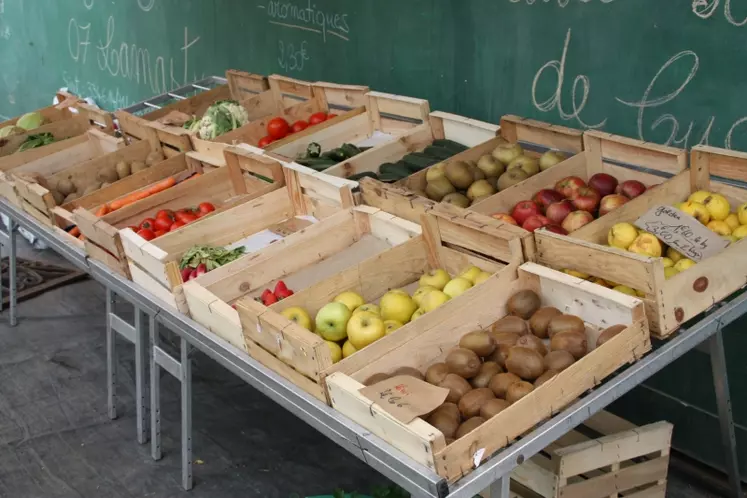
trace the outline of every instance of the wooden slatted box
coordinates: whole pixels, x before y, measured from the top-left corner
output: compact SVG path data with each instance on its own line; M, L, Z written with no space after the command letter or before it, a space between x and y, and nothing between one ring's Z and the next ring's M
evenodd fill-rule
M377 359L361 364L356 371L329 375L327 382L333 407L452 483L472 471L477 462L482 463L497 451L544 420L556 413L625 364L635 362L651 348L643 304L640 300L533 263L524 263L516 274L499 273L475 288L470 309L454 309L438 324L416 336L410 337ZM408 424L401 423L359 393L364 381L375 373L390 373L401 366L413 367L423 372L432 364L443 360L464 334L477 329L487 329L506 314L506 302L515 292L530 288L541 297L543 306L555 306L563 312L578 315L586 322L588 343L594 345L601 330L612 325L623 324L628 326L608 342L593 350L568 368L468 434L447 445L443 434L419 417Z
M645 294L644 300L652 333L657 337L664 338L676 331L682 323L696 316L747 284L747 243L744 239L730 244L725 250L666 280L661 258L650 258L607 247L607 233L613 225L620 222L634 222L656 204L670 205L684 201L695 191L704 190L722 194L729 200L733 210L747 201L747 190L710 179L709 175L744 182L747 178L747 154L697 145L691 152L691 169L682 172L659 186L568 236L562 236L542 231L535 232L538 262L557 268L578 270L609 281L628 286Z

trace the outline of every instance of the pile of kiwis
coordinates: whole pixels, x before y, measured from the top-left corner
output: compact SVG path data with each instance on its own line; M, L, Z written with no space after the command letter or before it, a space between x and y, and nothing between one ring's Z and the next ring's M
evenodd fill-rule
M556 376L588 353L586 326L583 320L575 315L565 314L553 307L543 307L539 296L531 290L523 290L513 295L507 303L508 315L494 323L489 331L479 330L463 335L457 347L450 351L443 361L430 366L424 374L411 367L403 367L389 374L377 374L366 380L368 386L395 375L409 375L449 390L446 401L424 419L444 434L447 444L467 434ZM595 346L600 346L625 329L625 325L616 325L605 329L599 336Z
M120 180L145 169L163 160L162 152L151 151L144 161L120 161L115 166L107 165L99 169L95 180L80 178L75 178L71 175L61 178L53 185L40 184L49 190L58 206L66 204L100 189L105 188Z
M481 156L478 161L451 161L435 165L427 170L425 195L432 200L454 204L466 208L557 164L566 158L561 152L551 150L546 152L538 159L525 154L523 148L518 143L501 143L491 153Z

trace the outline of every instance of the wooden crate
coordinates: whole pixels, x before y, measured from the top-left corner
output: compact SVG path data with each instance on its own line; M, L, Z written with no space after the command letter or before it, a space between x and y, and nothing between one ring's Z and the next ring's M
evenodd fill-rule
M142 115L136 115L123 111L114 112L121 130L127 139L150 140L155 148L163 147L166 157L193 150L189 132L181 126L166 124L169 114L176 113L189 116L202 116L209 106L217 101L231 99L240 101L252 116L275 106L272 93L268 91L269 87L267 80L264 76L229 69L226 73L227 83L184 99L178 100L170 104Z
M404 341L380 357L359 365L357 371L330 375L327 380L333 407L452 483L472 471L476 464L482 462L536 425L559 411L625 364L635 362L651 348L643 304L640 300L533 263L526 263L520 267L518 274L501 273L482 283L464 307L453 309L431 328ZM554 306L564 312L580 316L586 322L589 344L594 345L601 329L622 323L628 327L609 341L592 351L562 372L467 435L447 445L443 434L419 417L408 424L402 424L358 392L367 378L376 373L389 373L399 367L408 366L424 371L433 363L442 361L465 333L478 329L486 329L507 314L505 306L508 299L518 291L530 288L539 294L544 306Z
M375 139L379 145L356 156L359 161L366 161L368 157L376 157L377 149L406 132L428 121L430 103L426 100L378 92L367 92L365 96L365 108L359 107L337 117L271 144L267 148L270 153L292 161L306 152L308 144L312 142L318 143L324 151L339 147L344 143L358 144L370 139Z
M377 209L360 206L337 214L286 239L283 245L275 244L251 257L227 266L217 275L209 274L187 283L184 288L192 317L253 357L319 399L327 401L323 378L336 371L351 372L389 350L398 339L415 336L442 321L457 309L476 307L469 300L477 294L471 290L446 304L338 363L333 364L328 346L319 336L293 323L279 313L294 305L306 309L312 317L337 294L350 290L357 292L368 302L375 302L390 289L407 286L415 282L428 270L441 267L455 275L474 263L490 273L515 272L522 258L520 241L487 219L483 225L464 217L464 213L447 208L434 210L427 215L422 235L418 226ZM281 279L296 293L268 308L252 299ZM236 311L229 306L235 302Z
M6 171L31 160L62 149L68 145L63 143L73 137L77 137L84 134L91 128L90 121L86 116L77 115L64 120L51 122L26 133L11 136L0 140L0 171ZM48 145L20 152L18 150L28 137L42 133L51 133L57 141Z
M80 199L63 208L73 212L73 221L82 233L86 251L90 257L99 260L121 275L130 278L129 269L124 255L118 230L134 222L138 223L149 214L154 215L162 204L165 208L173 208L174 204L167 204L170 199L194 188L198 188L204 191L206 200L214 199L217 203L232 194L211 188L211 180L216 177L205 175L192 179L193 174L205 172L212 166L193 158L188 153L172 157L150 167L93 194ZM174 178L176 185L166 190L109 213L99 218L94 214L104 205L138 191L145 190L154 184L169 178ZM176 208L183 208L185 204L179 204ZM54 212L59 215L59 209ZM225 183L220 186L226 188Z
M67 120L80 115L88 118L90 125L96 127L112 135L114 131L112 115L108 112L90 105L76 96L66 92L58 92L57 96L59 101L58 104L49 106L33 111L40 113L44 117L46 124ZM0 123L0 129L8 126L15 125L22 116L17 116Z
M658 422L639 427L608 412L600 412L515 469L511 476L512 481L544 498L578 497L589 498L605 498L622 495L626 497L665 498L670 448L673 425L667 422Z
M293 134L266 147L268 151L277 149L289 143L306 137L334 124L345 122L350 118L364 112L368 87L352 85L342 85L324 82L311 83L280 76L271 76L269 80L272 94L278 105L275 111L256 118L244 126L218 137L214 141L203 140L193 134L192 143L195 150L212 155L220 155L224 148L232 144L246 144L257 147L260 140L267 135L267 123L276 117L282 117L290 123L300 120L308 120L311 115L320 112L340 112L337 117Z
M535 232L538 262L557 268L578 270L609 281L628 286L646 294L644 300L652 333L659 338L665 338L677 330L681 324L699 314L747 284L747 242L743 240L731 244L722 252L699 263L694 267L665 280L662 258L649 258L607 246L607 233L613 225L620 222L633 222L657 204L671 205L685 200L694 191L705 190L723 194L730 202L733 209L747 201L747 190L709 179L709 173L721 178L747 181L747 154L697 145L692 151L691 168L682 172L659 186L568 236L562 236L544 231Z

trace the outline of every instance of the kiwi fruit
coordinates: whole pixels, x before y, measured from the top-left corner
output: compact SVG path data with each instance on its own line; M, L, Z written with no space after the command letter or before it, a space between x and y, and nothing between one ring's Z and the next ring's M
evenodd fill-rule
M529 178L529 175L522 169L518 168L514 168L505 172L498 178L497 185L498 191L502 191L525 180Z
M454 438L457 430L460 424L460 420L457 408L457 416L455 417L446 411L438 409L431 414L431 415L427 417L426 421L441 432L445 438Z
M445 402L435 410L431 413L441 412L445 413L454 419L459 423L461 422L461 414L459 410L457 403Z
M426 370L425 377L426 382L435 385L439 385L445 378L449 374L448 366L444 363L437 363L432 365Z
M498 398L505 398L508 387L512 384L517 382L521 382L521 378L512 373L501 373L494 376L489 383L489 387Z
M71 194L76 191L75 187L72 182L68 179L62 179L58 181L56 189L58 191L65 197L69 196Z
M55 204L58 206L62 205L64 201L65 197L62 193L55 189L51 189L50 192L52 194Z
M487 361L494 362L498 364L501 367L505 369L505 362L508 356L509 352L513 345L505 344L500 344L496 349L490 356L486 358Z
M621 332L626 329L626 325L619 324L609 327L602 331L596 342L596 347L599 347L617 335Z
M516 375L526 380L533 380L539 377L544 371L543 358L538 352L532 349L516 346L510 349L508 357L506 360L506 367L507 371Z
M532 349L544 357L547 353L547 349L543 341L539 338L533 335L525 335L520 337L516 344L516 346Z
M508 301L506 306L510 315L517 316L525 320L529 319L540 307L541 304L539 296L533 291L529 290L523 290L514 294Z
M447 164L445 168L445 175L448 180L456 189L465 190L473 183L474 179L473 173L469 165L463 161L452 161Z
M425 193L428 198L437 202L441 202L446 195L457 192L455 188L445 176L434 179L434 180L427 183Z
M459 207L464 208L469 207L471 201L468 197L463 194L456 192L452 192L443 197L441 202L455 205Z
M506 401L512 404L516 402L530 393L534 390L534 386L528 382L522 381L509 385L506 395Z
M68 195L67 195L63 201L63 205L71 202L77 199L81 196L78 192L73 192Z
M577 360L586 355L588 351L587 339L585 335L573 332L561 332L553 336L550 346L552 351L564 350L570 353Z
M141 161L134 161L130 164L131 174L134 174L144 170L148 167L145 162Z
M491 330L494 336L498 333L507 332L511 332L519 335L523 335L531 333L529 325L525 320L517 316L507 316L492 324Z
M534 387L537 388L548 381L549 380L560 373L559 371L555 370L548 370L540 376L534 383Z
M475 429L487 421L479 416L475 416L466 421L459 426L457 430L455 435L457 439L461 438Z
M566 350L557 350L555 351L550 351L543 359L543 365L548 370L563 371L575 362L574 356Z
M424 375L417 369L412 367L404 366L397 369L391 373L392 377L399 375L404 375L411 376L420 380L424 380Z
M155 151L151 151L146 158L145 163L146 166L149 167L162 161L163 159L163 155L161 152Z
M459 347L471 350L479 356L482 357L486 357L493 353L496 347L495 341L489 333L484 331L479 330L477 331L469 332L462 337L459 343Z
M492 361L487 361L481 365L479 373L469 381L473 388L481 388L488 387L490 380L497 374L503 372L503 368L497 363Z
M478 415L483 404L490 399L494 399L495 397L493 391L488 388L477 388L466 393L459 401L458 406L461 414L463 418L468 419Z
M494 398L486 401L481 407L480 411L479 416L483 418L488 419L498 414L510 406L510 403L503 399L498 398Z
M450 373L444 379L438 386L449 390L446 400L447 402L458 403L462 396L471 390L470 384L462 377L456 374Z
M111 165L107 165L99 170L97 176L98 179L101 183L106 182L112 183L117 181L119 178L117 171L115 167Z
M363 384L367 386L370 386L388 379L391 378L389 374L382 373L378 373L371 376L364 381Z
M125 161L121 161L116 164L115 168L119 179L123 179L131 174L130 164Z
M446 357L445 362L449 369L449 372L454 373L465 379L471 378L477 375L480 370L481 364L481 360L475 352L469 349L458 347L451 351Z
M561 311L554 307L541 307L533 314L529 320L530 327L534 335L542 339L548 338L547 328L551 319L562 314Z
M555 334L565 332L573 332L581 334L585 334L585 325L582 319L574 315L562 314L551 319L547 327L547 333L549 338L552 338Z
M499 332L491 331L490 333L493 338L495 343L497 347L502 345L506 345L511 346L515 345L521 335L515 332Z

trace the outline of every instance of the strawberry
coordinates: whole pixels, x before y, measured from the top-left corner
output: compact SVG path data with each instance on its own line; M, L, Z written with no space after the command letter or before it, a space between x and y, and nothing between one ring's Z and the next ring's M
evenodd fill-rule
M270 305L278 302L278 298L273 292L268 289L266 289L262 294L261 299L262 297L262 303L266 306L270 306Z
M277 298L281 300L286 298L294 294L295 293L291 290L286 288L287 289L281 289L280 291L276 291L275 294Z
M274 293L277 297L281 297L281 293L282 294L288 291L288 289L286 285L283 280L279 280L276 284L274 291Z

